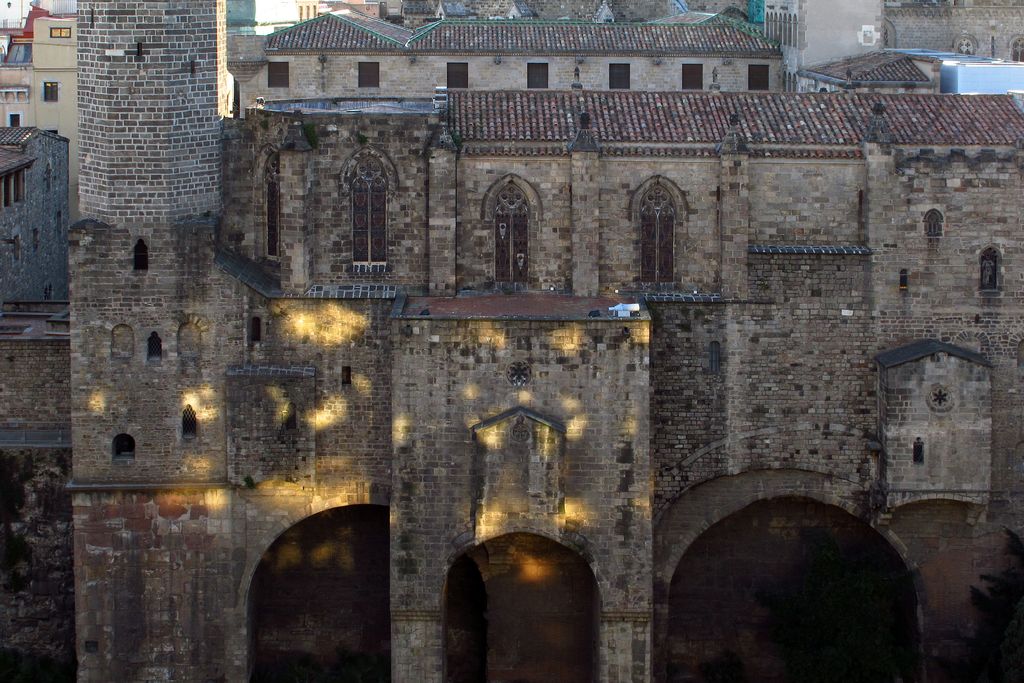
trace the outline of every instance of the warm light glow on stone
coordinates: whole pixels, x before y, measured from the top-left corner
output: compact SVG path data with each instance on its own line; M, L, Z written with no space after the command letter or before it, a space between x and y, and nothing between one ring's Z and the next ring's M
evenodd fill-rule
M564 353L574 353L579 352L583 348L586 341L586 336L581 326L577 324L572 324L555 330L551 333L552 337L551 342L552 347Z
M574 413L578 411L582 408L582 404L580 400L573 396L563 396L561 398L561 403L564 410L568 413Z
M105 393L101 390L96 390L91 395L89 399L89 409L95 414L103 414L106 409L106 398Z
M211 512L219 512L227 507L228 499L228 495L226 491L222 489L214 489L206 492L205 501L208 508Z
M217 418L218 412L214 399L216 394L214 388L210 385L202 385L194 389L188 390L183 393L181 403L182 408L189 405L195 410L197 419L201 422L208 422Z
M505 330L491 322L482 322L472 327L473 341L481 345L491 346L496 349L501 350L505 349L507 345L507 335Z
M348 403L345 398L338 395L330 395L325 398L323 403L319 408L312 411L307 415L307 419L312 423L317 431L325 429L344 421L347 417L348 409Z
M480 394L479 386L474 383L469 383L464 386L461 391L463 398L470 400L474 400L478 398Z
M394 417L393 422L393 431L392 438L395 446L403 446L407 445L411 424L409 416L402 414Z
M283 325L288 334L295 339L314 343L326 347L332 347L353 341L362 336L369 324L365 315L351 310L336 302L330 302L319 307L315 313L305 310L296 310L300 305L283 303L278 311L285 319Z
M583 433L589 421L584 413L571 417L566 426L566 438L573 441L578 440L583 437Z
M547 579L551 576L552 570L551 566L532 557L525 557L521 560L520 567L520 576L523 581L534 583L540 582Z
M354 373L352 379L352 384L359 393L364 395L368 395L372 389L372 381L369 376L362 374L358 374Z
M518 393L518 400L520 405L529 405L532 401L533 397L531 392L526 390L520 390Z

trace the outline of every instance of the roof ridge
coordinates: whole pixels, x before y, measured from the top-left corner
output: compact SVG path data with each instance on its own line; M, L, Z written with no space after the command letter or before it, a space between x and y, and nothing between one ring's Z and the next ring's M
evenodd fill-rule
M350 19L347 15L329 13L325 16L332 16L352 26L364 31L381 39L403 47L407 45L407 42L397 40L372 29L356 20ZM366 19L370 21L381 21L367 16Z

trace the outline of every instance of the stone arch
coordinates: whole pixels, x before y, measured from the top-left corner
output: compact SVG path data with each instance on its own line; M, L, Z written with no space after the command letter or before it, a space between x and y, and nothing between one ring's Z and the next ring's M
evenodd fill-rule
M527 181L517 174L506 174L490 185L483 195L483 200L481 204L481 219L485 221L492 221L494 218L500 192L508 185L513 185L524 194L529 205L531 223L539 224L543 214L543 208L541 198L536 189Z
M642 199L653 186L661 185L666 189L675 205L678 218L682 221L687 221L690 208L687 193L680 188L673 180L661 175L653 175L642 182L630 192L628 202L628 213L633 224L637 224L640 217Z
M1024 35L1017 35L1009 40L1009 51L1008 58L1013 61L1024 62Z
M340 174L338 178L338 183L340 190L340 195L348 197L350 193L350 184L360 160L369 156L382 165L387 180L389 191L389 203L393 198L399 184L399 175L396 166L387 154L382 150L370 145L365 145L348 156L342 165Z
M990 340L988 334L979 330L968 329L960 331L953 339L952 343L957 346L972 350L987 356L990 350Z
M685 554L699 537L715 525L755 503L780 498L802 499L833 507L867 524L867 489L859 483L828 474L806 470L788 469L752 470L703 482L689 489L656 517L653 523L653 564L652 571L654 604L653 647L655 680L663 680L667 657L670 585L676 570ZM921 596L921 587L916 564L907 545L892 529L869 524L887 543L912 575L916 594ZM921 633L921 617L918 609L916 628Z
M689 211L687 196L674 182L663 176L655 175L642 182L629 196L629 213L636 249L634 256L635 272L634 276L640 284L661 286L676 282L680 273L679 261L681 253L686 251L686 223Z
M260 668L271 669L301 653L325 664L334 664L338 648L375 659L383 670L390 670L389 508L384 505L353 504L329 507L306 516L277 535L261 553L244 581L246 620L248 635L248 661Z
M883 36L883 47L885 48L894 49L899 47L899 36L895 25L890 18L885 18L883 21L883 26L882 30Z
M279 167L280 161L279 150L275 145L265 144L260 150L256 158L256 166L252 181L254 215L253 228L253 235L256 257L280 255L269 247L268 224L268 202L271 198L271 189L267 183L273 178L276 185L278 208L280 210L280 186L276 178L279 173ZM278 233L280 228L278 220Z
M445 681L469 683L481 680L557 680L569 683L586 683L596 678L598 668L600 604L600 592L590 564L576 551L546 535L517 532L500 534L475 544L455 558L446 572L443 599Z

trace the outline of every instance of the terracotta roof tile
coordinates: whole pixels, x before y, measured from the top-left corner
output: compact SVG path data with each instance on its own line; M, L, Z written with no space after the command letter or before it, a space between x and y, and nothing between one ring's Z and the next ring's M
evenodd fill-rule
M33 127L0 127L0 145L21 145L28 141L35 133L37 129Z
M931 80L914 64L914 60L906 54L888 52L875 52L808 67L802 71L809 74L816 74L843 81L850 80L864 82L908 82L927 83Z
M726 133L730 114L739 113L741 133L754 145L857 146L865 135L873 106L878 100L886 104L886 118L895 144L1012 145L1024 136L1024 114L1007 95L924 95L745 93L701 93L617 91L587 91L582 95L584 108L591 114L593 131L600 143L719 143ZM576 94L566 91L454 91L450 93L450 114L452 125L465 142L495 141L568 142L575 134L572 112L577 108Z
M326 14L274 33L268 37L266 45L267 51L314 51L331 50L354 51L391 51L404 49L405 42L414 34L411 30L380 20L356 13Z
M411 50L448 53L484 52L556 54L560 53L581 54L653 54L682 53L690 54L757 53L779 54L777 45L752 28L728 21L715 21L698 24L623 24L573 21L502 20L452 21L438 21L418 32L409 43Z

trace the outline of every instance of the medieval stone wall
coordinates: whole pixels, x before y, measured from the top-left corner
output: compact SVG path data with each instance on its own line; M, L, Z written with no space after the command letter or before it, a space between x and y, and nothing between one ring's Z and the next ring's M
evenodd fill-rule
M68 339L28 340L0 340L0 407L3 423L13 426L24 423L39 423L68 426L70 413L70 373Z
M986 1L983 5L962 7L934 6L892 6L887 1L885 11L887 36L886 47L907 48L924 48L956 52L958 40L969 39L973 47L973 54L1010 60L1012 42L1024 36L1024 18L1019 5L1003 5Z

